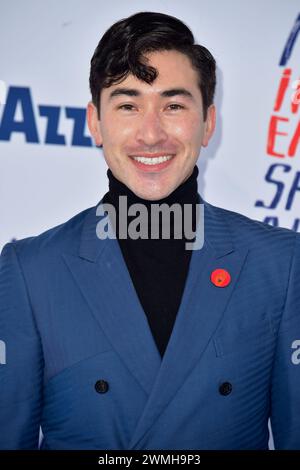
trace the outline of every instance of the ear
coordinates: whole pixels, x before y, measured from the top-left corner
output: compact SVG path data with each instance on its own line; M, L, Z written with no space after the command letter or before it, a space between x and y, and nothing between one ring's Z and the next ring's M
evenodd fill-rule
M216 121L216 109L214 104L213 104L208 107L207 112L206 120L204 124L205 125L203 138L202 142L202 146L205 147L207 146L209 141L212 136L215 129Z
M100 121L98 117L98 113L96 108L94 104L90 101L87 106L87 121L89 130L95 142L96 146L101 146L103 141L101 131Z

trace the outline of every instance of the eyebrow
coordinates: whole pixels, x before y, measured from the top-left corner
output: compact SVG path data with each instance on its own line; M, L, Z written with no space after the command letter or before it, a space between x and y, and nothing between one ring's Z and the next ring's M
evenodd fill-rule
M174 88L172 89L165 90L160 93L161 98L162 97L171 97L180 95L188 98L194 101L195 99L191 92L184 88ZM142 96L142 94L139 90L131 88L116 88L111 92L109 96L109 100L110 100L120 95L124 95L132 97L132 96L137 97Z

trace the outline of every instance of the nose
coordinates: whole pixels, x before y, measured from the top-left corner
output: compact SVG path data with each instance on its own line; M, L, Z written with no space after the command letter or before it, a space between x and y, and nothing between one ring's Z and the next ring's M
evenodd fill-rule
M139 118L138 129L136 135L136 139L140 142L145 144L149 146L158 145L167 140L168 136L162 125L158 111L152 110L147 111Z

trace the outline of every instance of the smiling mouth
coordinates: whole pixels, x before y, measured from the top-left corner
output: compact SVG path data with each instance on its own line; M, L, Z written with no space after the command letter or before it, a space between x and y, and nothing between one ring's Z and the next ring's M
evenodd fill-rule
M147 165L155 165L164 163L172 159L176 155L172 154L170 155L166 154L166 155L157 156L153 157L147 156L138 156L130 155L130 158L137 162Z

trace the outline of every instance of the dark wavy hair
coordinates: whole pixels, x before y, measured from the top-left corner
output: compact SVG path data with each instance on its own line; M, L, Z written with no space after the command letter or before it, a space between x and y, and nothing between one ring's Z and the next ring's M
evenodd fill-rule
M130 73L149 84L155 80L158 74L155 68L146 64L144 53L167 50L176 50L188 56L194 69L198 72L198 84L202 96L204 120L206 120L208 107L213 103L216 83L216 63L214 57L204 46L196 44L191 30L181 21L175 17L165 14L153 12L140 12L120 20L112 25L105 33L98 44L91 60L90 76L89 80L92 100L98 111L98 115L100 118L100 97L102 89L121 82Z

